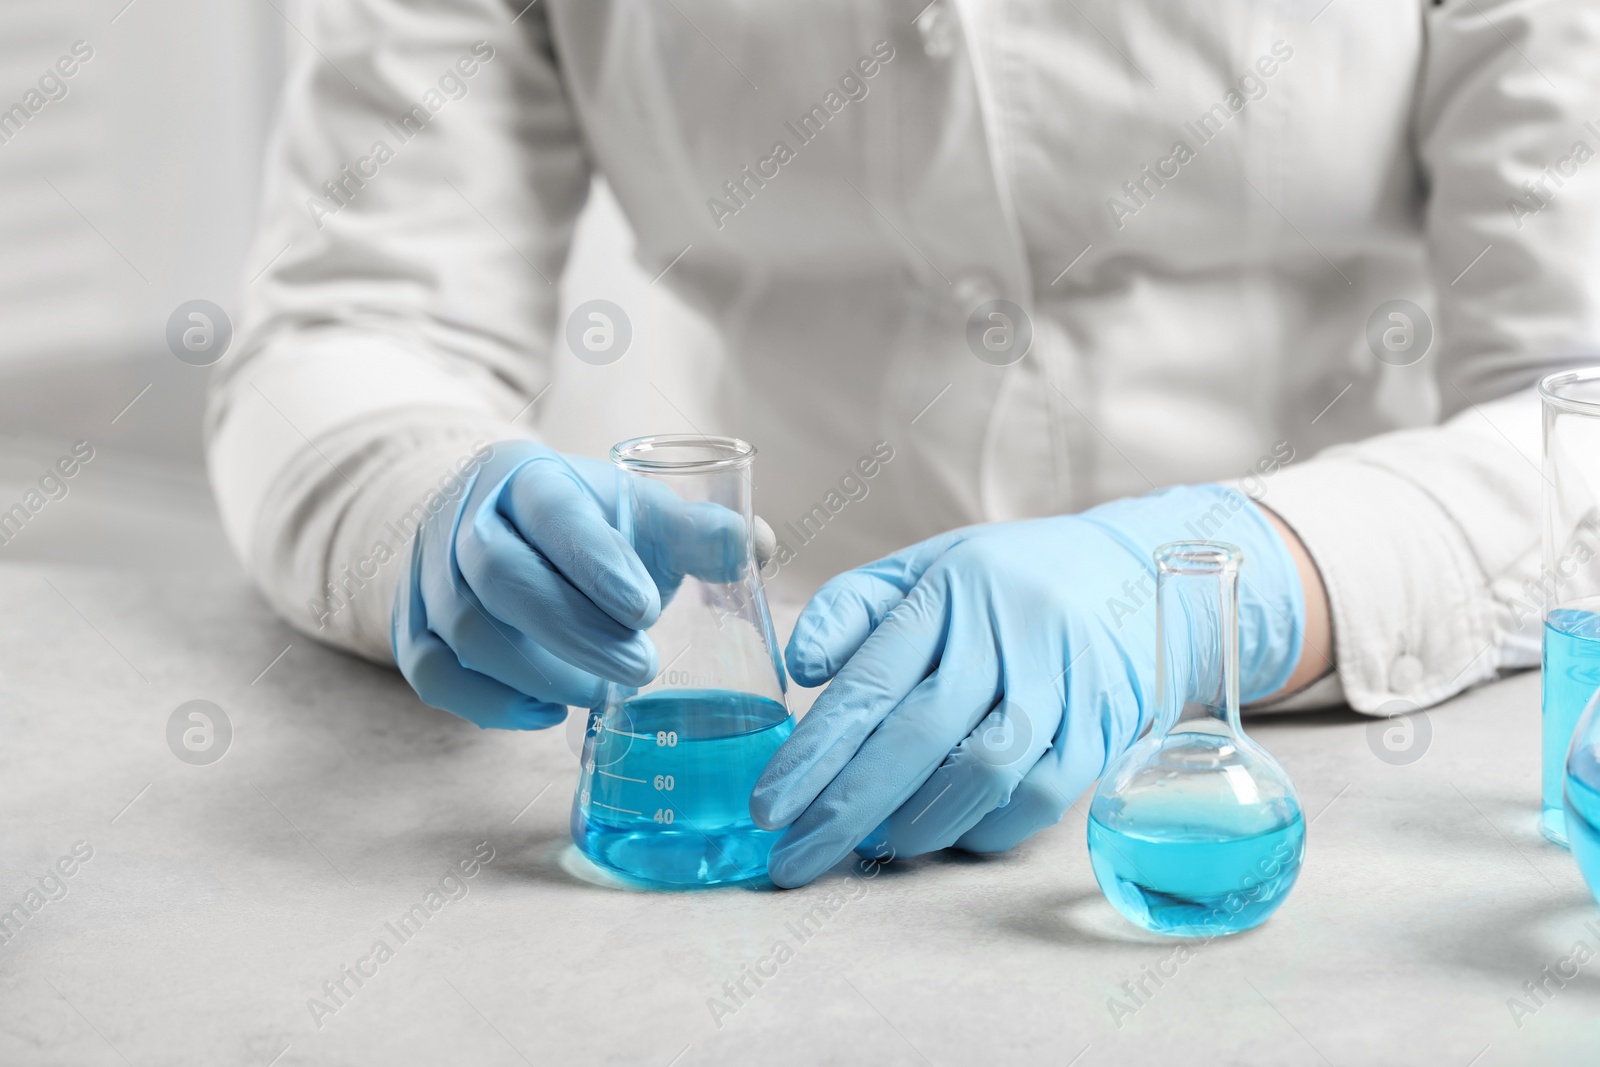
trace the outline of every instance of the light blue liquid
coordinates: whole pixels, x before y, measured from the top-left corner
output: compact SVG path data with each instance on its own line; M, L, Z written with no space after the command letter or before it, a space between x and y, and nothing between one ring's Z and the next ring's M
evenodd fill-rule
M584 750L584 766L595 765L573 807L572 829L575 842L594 862L636 880L675 886L711 885L765 876L769 852L779 833L759 830L752 821L748 804L755 784L773 753L793 731L793 721L782 704L764 697L718 689L657 692L625 701L619 714L592 717Z
M1596 747L1600 740L1591 736L1574 754L1565 783L1564 800L1565 827L1569 836L1571 848L1585 880L1600 902L1600 748Z
M1580 715L1600 684L1600 615L1586 611L1559 609L1549 612L1544 632L1542 694L1542 797L1541 830L1552 842L1568 844L1562 795L1568 749Z
M1233 836L1214 828L1237 817L1228 811L1209 821L1204 812L1183 814L1170 808L1141 819L1136 812L1121 815L1125 828L1113 829L1091 815L1087 836L1092 866L1103 892L1120 913L1136 924L1155 933L1187 937L1211 937L1241 932L1261 924L1280 906L1294 884L1304 856L1305 824L1297 809L1289 822L1261 832Z

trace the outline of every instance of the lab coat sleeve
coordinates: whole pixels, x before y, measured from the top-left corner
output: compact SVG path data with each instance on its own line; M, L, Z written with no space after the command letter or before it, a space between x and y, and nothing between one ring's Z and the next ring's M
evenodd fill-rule
M248 269L238 339L214 381L206 426L209 471L227 536L255 582L283 617L313 636L379 661L390 661L388 611L417 508L441 508L486 444L528 435L530 404L547 384L556 286L589 185L589 164L563 85L544 10L523 0L324 0L297 27L311 44L287 84L267 163L259 232Z
M1342 696L1357 710L1384 713L1433 704L1504 669L1537 664L1540 627L1540 413L1533 385L1545 372L1600 362L1600 158L1600 6L1554 0L1448 0L1426 10L1427 50L1415 121L1415 146L1426 187L1425 223L1438 313L1432 361L1445 416L1440 426L1392 433L1334 448L1272 480L1262 501L1295 528L1323 573L1333 615L1338 684L1319 688L1324 703Z

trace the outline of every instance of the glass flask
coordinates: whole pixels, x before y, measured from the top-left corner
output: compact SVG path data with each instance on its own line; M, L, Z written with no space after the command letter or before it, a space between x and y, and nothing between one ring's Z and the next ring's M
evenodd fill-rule
M1564 822L1571 849L1587 884L1600 902L1600 692L1596 692L1589 700L1576 728L1565 763L1564 804Z
M1550 374L1539 383L1543 415L1542 454L1542 562L1538 594L1543 599L1541 830L1553 843L1568 844L1563 804L1563 780L1578 719L1600 685L1600 493L1600 367Z
M1198 541L1170 543L1157 548L1158 655L1155 726L1108 767L1095 792L1087 825L1091 862L1101 889L1117 910L1138 926L1162 935L1209 938L1254 928L1280 907L1296 880L1303 859L1305 831L1301 808L1289 777L1272 756L1242 733L1239 708L1237 584L1243 551L1228 543Z
M662 587L662 613L647 633L657 647L660 668L655 678L639 689L608 682L603 705L589 713L571 822L575 844L597 864L635 880L667 886L704 886L763 877L776 833L757 829L748 808L753 787L769 759L794 728L785 701L786 681L754 552L751 468L756 449L742 440L695 435L660 435L621 442L609 454L619 470L618 525Z

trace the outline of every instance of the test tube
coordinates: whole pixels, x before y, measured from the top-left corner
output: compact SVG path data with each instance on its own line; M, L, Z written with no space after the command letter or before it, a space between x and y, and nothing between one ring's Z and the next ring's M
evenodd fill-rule
M1568 844L1562 800L1563 781L1568 751L1579 717L1600 686L1600 366L1549 374L1539 384L1543 412L1542 485L1542 572L1539 583L1543 593L1541 829L1547 838L1564 846Z

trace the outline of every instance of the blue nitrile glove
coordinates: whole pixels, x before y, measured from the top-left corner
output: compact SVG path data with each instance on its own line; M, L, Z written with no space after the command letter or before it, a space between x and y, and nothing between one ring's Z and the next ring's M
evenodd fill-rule
M570 706L593 707L601 703L605 680L636 687L649 681L659 668L657 650L645 634L686 574L718 582L735 579L748 556L748 536L739 514L714 503L682 501L661 483L636 478L633 491L650 497L632 544L616 528L623 475L607 462L563 455L530 440L498 442L459 500L423 522L413 541L406 575L398 585L392 620L392 644L397 665L423 701L486 728L539 729L561 723Z
M906 857L950 846L977 852L1000 852L1058 821L1075 799L1153 720L1157 664L1154 549L1167 541L1205 539L1233 542L1245 550L1240 582L1241 692L1246 702L1272 694L1287 681L1300 655L1305 610L1298 572L1289 551L1262 512L1234 489L1204 485L1174 488L1101 506L1079 515L971 527L950 532L833 579L815 594L796 625L785 655L790 673L803 686L832 682L770 762L751 798L753 818L764 829L788 828L770 853L770 878L786 888L807 884L859 846L865 855Z

